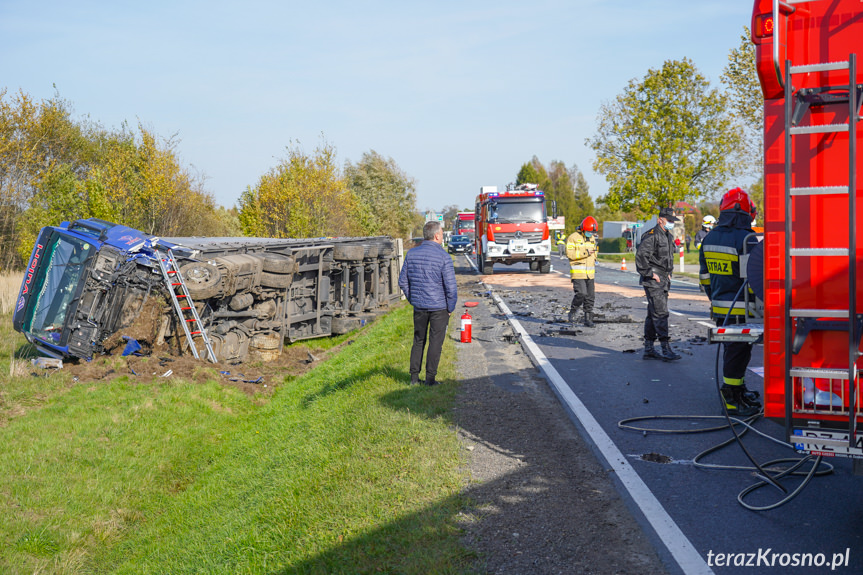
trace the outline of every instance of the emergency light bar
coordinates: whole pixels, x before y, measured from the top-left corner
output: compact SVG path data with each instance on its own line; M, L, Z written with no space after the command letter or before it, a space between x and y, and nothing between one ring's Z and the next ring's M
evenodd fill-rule
M505 193L507 197L540 197L544 196L544 191L531 191L527 192L517 191L510 191ZM486 194L488 198L497 198L501 197L501 192L494 192Z

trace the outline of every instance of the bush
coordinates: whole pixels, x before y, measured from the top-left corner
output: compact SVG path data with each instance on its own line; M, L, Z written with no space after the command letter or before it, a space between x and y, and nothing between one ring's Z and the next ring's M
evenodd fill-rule
M626 238L620 237L615 238L603 238L598 241L598 251L601 253L626 253L627 242Z

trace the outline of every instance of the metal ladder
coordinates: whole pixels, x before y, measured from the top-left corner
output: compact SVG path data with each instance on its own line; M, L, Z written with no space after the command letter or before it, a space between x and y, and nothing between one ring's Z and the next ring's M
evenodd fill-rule
M216 363L216 358L211 344L178 267L172 252L169 248L165 253L156 249L156 255L163 278L189 345L195 358L200 359L199 353L194 340L194 336L200 336L207 350L208 358L211 362ZM193 324L194 329L190 331L189 324ZM181 298L185 305L179 303Z
M843 380L847 381L848 417L849 429L848 440L834 440L833 445L852 447L856 446L858 405L857 393L858 373L856 362L860 354L858 349L863 328L863 315L856 313L856 176L857 126L863 85L856 84L856 54L851 54L848 61L794 66L786 59L784 76L785 102L785 392L785 416L786 436L793 442L793 418L794 378L817 378ZM849 169L847 186L792 187L793 159L792 139L796 135L849 133ZM794 258L847 257L848 263L849 300L846 309L796 309L792 301ZM827 194L848 196L848 247L794 246L792 232L793 198ZM848 335L848 369L792 365L792 356L799 352L808 333L813 330L845 331ZM849 119L848 123L798 126L810 106L844 103L848 102ZM849 83L845 85L801 89L794 93L791 77L796 74L815 73L848 69ZM792 339L792 327L796 327L796 336Z

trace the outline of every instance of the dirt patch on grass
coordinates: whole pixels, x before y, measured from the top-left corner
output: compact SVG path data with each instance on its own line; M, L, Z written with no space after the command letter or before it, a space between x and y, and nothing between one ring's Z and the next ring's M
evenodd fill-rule
M75 382L107 382L123 377L132 382L149 383L160 380L173 379L201 383L211 380L221 381L224 385L235 387L248 394L271 394L276 387L312 369L315 364L335 353L351 340L329 350L322 350L301 344L296 344L285 347L277 359L269 362L256 361L239 364L225 363L214 363L188 355L172 355L163 349L164 353L149 353L145 355L121 355L99 356L88 362L81 360L65 360L61 372ZM32 368L31 372L36 375L48 375L56 370Z

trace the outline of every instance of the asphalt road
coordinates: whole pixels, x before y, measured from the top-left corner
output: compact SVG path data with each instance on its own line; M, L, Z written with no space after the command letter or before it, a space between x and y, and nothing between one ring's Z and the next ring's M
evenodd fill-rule
M494 275L482 279L510 308L513 318L547 361L547 379L556 373L605 433L648 492L633 489L622 474L617 484L661 553L680 566L681 573L863 573L863 505L857 497L863 485L863 477L855 476L850 459L828 459L834 473L814 478L791 501L777 508L752 512L737 501L741 492L759 481L741 447L735 442L700 462L744 469L706 469L695 466L693 459L703 451L732 437L729 429L698 433L661 433L654 430L669 429L688 432L724 422L680 418L684 416L719 416L721 409L715 381L717 348L704 342L708 324L707 302L694 280L673 281L669 303L671 332L683 360L672 362L641 360L641 339L646 303L631 261L624 272L618 265L600 264L597 275L597 311L610 320L592 329L563 324L572 293L566 278L567 262L554 256L554 272L544 275L529 271L526 265L495 266ZM749 431L742 442L760 464L783 458L801 458L791 449ZM572 419L610 470L618 471L577 410L567 407ZM770 485L745 497L746 504L766 508L786 496ZM762 348L756 345L746 381L749 388L762 391L763 381L756 371L762 364ZM785 430L778 424L761 418L753 427L763 434L781 441ZM676 419L652 419L631 424L650 431L623 429L618 424L629 417L671 416ZM790 493L802 484L802 478L788 477L779 480ZM666 514L671 525L657 527L656 517ZM661 510L642 504L644 498L657 500ZM688 545L694 552L687 561L680 550ZM619 322L630 315L635 323Z

